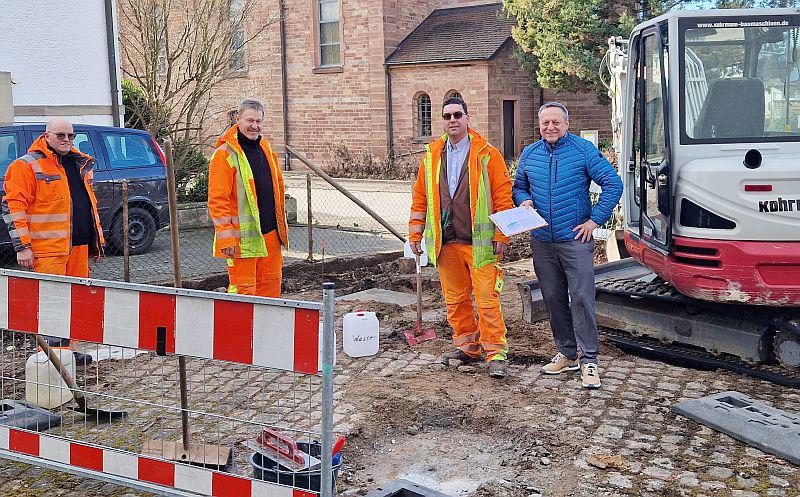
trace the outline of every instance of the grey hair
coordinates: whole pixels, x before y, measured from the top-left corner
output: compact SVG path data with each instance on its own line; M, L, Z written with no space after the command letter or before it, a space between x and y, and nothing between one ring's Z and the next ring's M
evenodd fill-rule
M244 111L250 109L259 111L262 113L262 117L265 113L265 107L262 101L257 99L249 98L244 98L239 102L238 108L237 115L241 115Z
M561 109L564 114L566 122L569 122L569 113L566 107L562 103L554 101L550 101L552 102L547 102L542 105L539 109L537 116L541 115L544 110L548 108L557 108Z

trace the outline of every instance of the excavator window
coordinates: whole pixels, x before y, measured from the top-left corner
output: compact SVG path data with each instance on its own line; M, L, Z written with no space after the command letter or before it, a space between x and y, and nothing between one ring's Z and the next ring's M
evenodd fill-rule
M732 143L743 142L800 141L800 55L798 51L798 37L800 16L766 16L770 19L739 18L725 17L723 21L715 18L689 18L681 20L679 26L683 58L681 62L681 113L682 143Z

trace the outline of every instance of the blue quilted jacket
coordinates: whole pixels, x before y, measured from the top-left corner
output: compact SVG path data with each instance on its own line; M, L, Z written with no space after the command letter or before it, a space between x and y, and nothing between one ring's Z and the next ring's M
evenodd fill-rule
M516 205L530 199L541 216L548 222L549 226L532 231L532 236L541 241L560 242L571 240L575 238L574 228L590 219L601 225L608 221L622 194L623 188L622 181L613 167L592 143L568 132L554 146L542 139L526 147L521 155L512 193ZM597 204L592 206L589 194L589 187L592 180L603 189Z

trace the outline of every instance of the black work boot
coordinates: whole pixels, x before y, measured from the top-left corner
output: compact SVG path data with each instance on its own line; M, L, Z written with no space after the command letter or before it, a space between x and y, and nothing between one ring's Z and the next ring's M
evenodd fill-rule
M465 363L470 362L476 362L481 359L478 357L474 357L470 356L461 350L459 349L455 349L444 353L441 357L441 363L445 365L449 365L450 360L457 360L461 361Z
M90 365L93 361L93 359L90 355L77 352L73 352L76 366L86 366Z
M488 364L488 372L490 377L501 379L506 377L508 372L507 360L491 360Z

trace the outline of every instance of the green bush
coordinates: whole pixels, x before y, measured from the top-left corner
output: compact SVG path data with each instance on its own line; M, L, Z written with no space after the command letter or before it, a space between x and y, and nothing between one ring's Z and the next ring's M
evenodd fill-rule
M208 182L209 160L201 151L195 148L190 148L182 162L176 170L176 187L179 200L183 202L206 201L208 192Z

